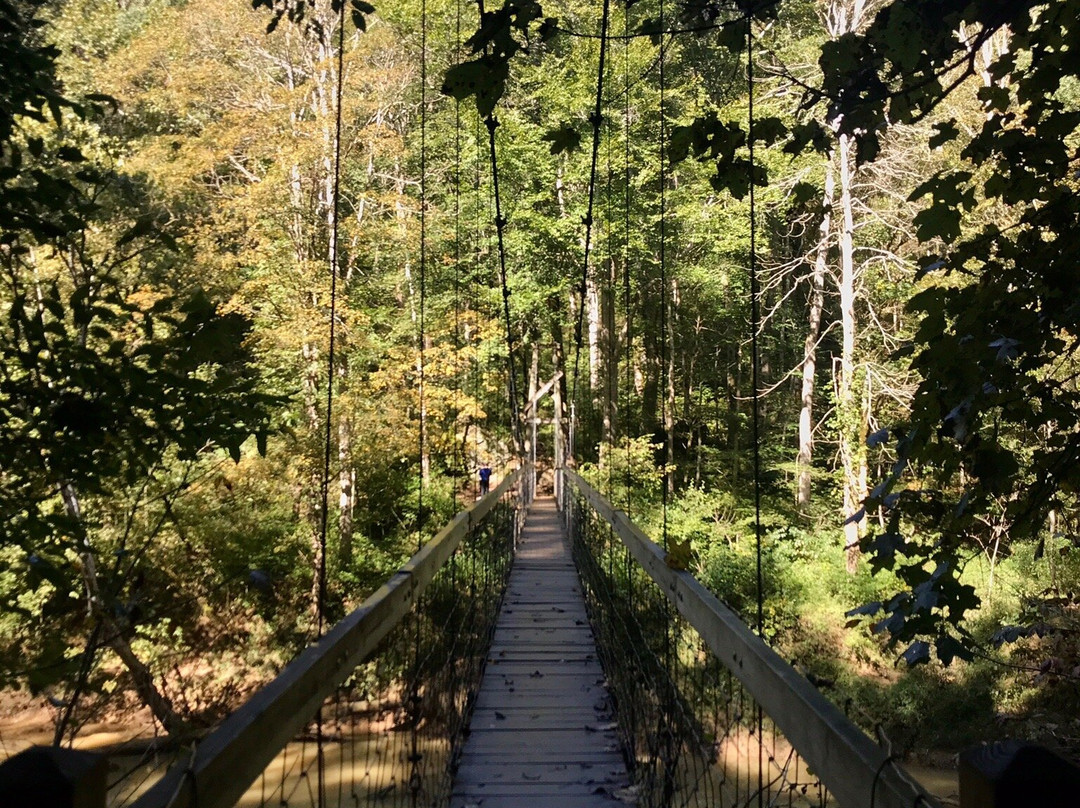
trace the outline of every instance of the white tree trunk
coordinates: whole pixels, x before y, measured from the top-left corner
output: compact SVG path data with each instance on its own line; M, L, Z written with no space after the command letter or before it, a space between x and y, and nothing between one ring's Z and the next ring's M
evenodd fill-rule
M813 406L815 383L817 344L821 334L821 321L824 302L824 284L832 218L831 212L835 190L835 176L832 153L827 161L823 198L823 216L819 231L819 241L815 252L814 265L811 277L807 334L804 346L804 360L802 368L801 403L799 422L799 444L796 462L798 476L796 502L799 509L804 512L809 506L811 498L811 468L813 457Z
M839 453L842 466L842 490L844 526L844 546L848 571L854 572L859 554L860 524L848 520L858 511L865 496L865 479L860 472L860 467L865 461L863 418L854 388L856 327L855 308L855 291L856 283L853 244L854 221L852 200L853 158L852 151L853 139L842 132L839 136L839 200L842 219L839 238L840 248L840 274L839 283L842 338L841 356L836 381L839 430Z

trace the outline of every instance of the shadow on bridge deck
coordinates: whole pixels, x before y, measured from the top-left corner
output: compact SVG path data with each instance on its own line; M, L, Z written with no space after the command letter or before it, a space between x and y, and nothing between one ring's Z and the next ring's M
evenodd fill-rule
M561 808L591 808L621 805L630 781L618 745L610 705L578 578L553 498L536 499L522 534L453 791L452 808L530 808L557 805Z

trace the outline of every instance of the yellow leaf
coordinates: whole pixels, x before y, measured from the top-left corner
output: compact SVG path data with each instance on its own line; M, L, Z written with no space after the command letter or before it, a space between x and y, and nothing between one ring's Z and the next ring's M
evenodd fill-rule
M666 555L665 562L668 567L675 570L684 571L688 569L690 564L693 560L694 556L691 546L691 541L688 537L684 542L678 542L674 540L669 540L669 548Z

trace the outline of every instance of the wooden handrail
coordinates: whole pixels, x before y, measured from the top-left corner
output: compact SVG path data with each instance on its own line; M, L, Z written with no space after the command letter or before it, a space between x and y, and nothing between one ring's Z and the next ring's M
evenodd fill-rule
M526 467L521 465L504 478L496 488L472 506L460 512L380 588L313 645L308 648L201 742L189 757L172 768L132 806L138 808L227 808L234 805L286 744L308 724L326 698L361 665L383 639L408 614L422 592L453 553L472 526L479 524L519 479Z
M899 767L898 763L754 633L689 572L668 568L663 550L632 523L626 513L617 509L575 472L565 468L565 477L610 527L686 620L696 629L714 655L739 680L844 808L911 808L918 805L934 808L939 804Z

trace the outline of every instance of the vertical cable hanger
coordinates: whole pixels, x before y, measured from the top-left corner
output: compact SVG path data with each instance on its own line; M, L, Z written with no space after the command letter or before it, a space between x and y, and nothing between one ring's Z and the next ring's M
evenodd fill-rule
M571 395L571 402L576 404L579 375L580 356L583 339L583 326L589 278L591 242L597 170L602 122L603 87L610 15L610 0L604 0L601 23L599 64L594 109L589 119L593 130L590 174L589 178L587 212L584 220L585 230L584 254L579 291L579 303L575 334L574 378Z
M524 445L522 437L514 355L515 349L510 309L510 294L508 286L504 232L507 222L502 213L496 143L496 130L499 124L493 113L489 113L484 121L489 133L489 146L495 209L495 223L497 233L500 283L503 301L503 312L508 355L508 386L510 401L512 434L515 442L515 450L520 458L523 454ZM483 26L485 10L484 0L477 0L481 26Z
M751 304L752 399L753 417L753 459L757 601L756 625L758 636L764 639L764 597L762 561L761 483L761 460L760 456L761 420L759 392L760 386L760 350L758 334L760 328L759 285L756 249L756 206L754 174L755 161L754 138L754 90L752 8L747 10L746 17L748 114L747 138L749 153L749 213ZM764 789L763 711L759 702L756 708L756 716L758 739L758 769L757 800L759 808L763 805Z
M337 78L335 92L335 125L331 215L328 250L328 266L331 279L327 370L327 390L323 464L320 495L321 519L319 538L319 556L317 568L317 632L321 639L325 630L327 590L326 560L329 510L329 485L331 461L335 366L336 362L337 282L339 272L340 171L341 165L342 141L345 8L343 1L339 11L337 53ZM319 808L325 805L325 762L323 752L323 719L321 705L316 716L317 768L317 799Z
M615 251L612 206L614 171L612 159L613 135L609 134L605 144L606 178L604 220L606 232L606 245L604 287L606 300L610 301L610 312L605 303L604 314L604 330L608 344L604 346L604 365L605 371L604 388L609 424L607 437L609 441L605 460L607 467L607 497L610 502L614 500L613 458L617 443L617 427L621 419L619 411L620 401L617 362L612 369L613 360L617 360L617 349L613 350L616 332L614 311L615 301Z
M671 448L669 444L667 401L669 380L668 363L668 307L666 253L666 230L667 218L666 203L667 167L666 84L665 68L666 58L666 48L661 34L658 64L660 133L659 144L660 203L659 244L661 323L661 415L663 463L662 488L662 547L668 549L668 518L670 471L668 459ZM659 13L659 30L665 31L666 0L660 0Z
M456 386L455 384L454 412L456 418L461 406L461 385L460 360L462 351L461 328L461 262L462 258L461 241L461 176L462 170L461 123L461 101L456 99L454 111L454 228L454 316L453 327L454 333L453 344ZM455 7L455 57L461 46L461 35L462 13L461 0L457 0ZM464 447L458 443L455 425L454 436L454 463L456 472L465 466L463 453ZM457 499L459 486L455 483L452 489L453 502L456 512L458 503Z
M760 349L758 335L761 323L759 298L760 290L757 268L756 241L756 207L754 173L755 160L754 139L754 94L752 16L748 13L746 18L747 34L748 118L749 170L750 243L751 325L753 435L754 492L756 545L757 609L757 631L763 637L763 602L764 598L762 565L761 480L760 441L761 437L760 386Z
M630 251L630 188L631 184L630 141L630 80L629 76L630 50L630 36L629 5L624 10L624 38L623 42L624 60L623 90L624 102L624 168L623 231L623 285L626 332L625 410L624 423L626 427L626 467L625 478L626 512L631 513L630 496L632 484L630 418L630 412L632 381L632 352L633 340L631 306Z
M474 142L475 152L474 156L473 209L474 217L473 226L473 266L469 281L470 300L477 300L475 287L482 262L482 250L481 246L482 230L481 178L482 150L481 121L477 115L474 131ZM472 370L473 388L473 414L472 421L476 433L474 437L472 462L474 470L479 468L479 425L480 411L479 411L481 371L479 346L473 352L473 366Z
M427 8L427 0L421 0L420 129L420 176L419 180L420 194L419 214L420 232L419 255L419 291L420 295L418 318L418 390L419 420L418 439L421 467L421 473L418 498L417 535L417 550L423 543L422 534L423 508L425 488L426 414L425 388L426 376L426 328L427 208Z
M425 477L426 423L425 381L426 365L425 343L426 339L427 193L427 49L428 19L427 0L421 0L420 111L420 201L419 209L420 229L419 281L420 293L418 324L418 387L419 421L418 438L420 461L417 509L417 551L423 546ZM417 808L421 783L420 766L422 755L419 750L419 688L421 641L421 622L418 615L414 617L414 661L409 709L411 714L410 729L410 751L409 760L411 764L410 785L411 806Z

